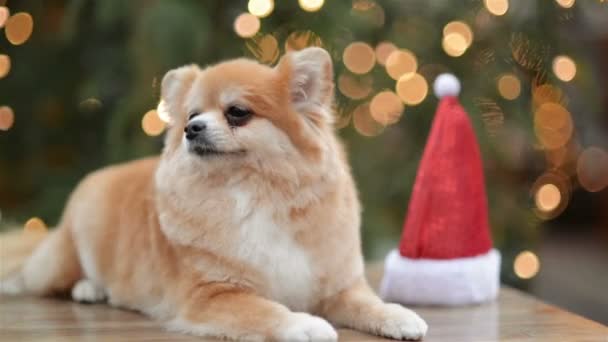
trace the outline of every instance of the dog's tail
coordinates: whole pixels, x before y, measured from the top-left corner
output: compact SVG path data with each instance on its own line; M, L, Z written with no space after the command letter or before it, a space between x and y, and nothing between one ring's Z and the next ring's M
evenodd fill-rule
M72 240L71 233L66 227L60 227L50 232L14 231L6 233L0 235L0 294L14 295L23 293L48 294L55 292L67 290L77 281L81 273L76 251Z
M48 234L46 230L38 230L34 231L28 230L11 230L0 234L0 279L3 279L19 270L34 250Z

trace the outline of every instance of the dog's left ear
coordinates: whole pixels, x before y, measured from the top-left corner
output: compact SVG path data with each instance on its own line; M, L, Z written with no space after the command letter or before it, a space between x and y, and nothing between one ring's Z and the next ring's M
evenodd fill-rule
M299 51L286 54L281 60L277 67L279 72L286 82L289 90L290 100L296 111L307 115L316 120L332 121L331 111L331 107L333 103L334 88L333 77L333 67L331 58L328 52L321 48L315 47L311 47Z
M161 84L161 100L157 109L160 114L170 119L170 123L174 122L176 117L180 115L185 116L184 110L181 106L184 96L191 87L200 70L198 66L193 64L184 66L168 71L163 78Z

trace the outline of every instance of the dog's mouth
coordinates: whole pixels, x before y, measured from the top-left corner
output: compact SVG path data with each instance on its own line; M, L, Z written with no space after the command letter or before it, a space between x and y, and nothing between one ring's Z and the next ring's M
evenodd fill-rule
M195 145L189 147L189 151L201 157L221 156L236 155L241 155L245 154L245 150L223 151L218 149L211 145Z

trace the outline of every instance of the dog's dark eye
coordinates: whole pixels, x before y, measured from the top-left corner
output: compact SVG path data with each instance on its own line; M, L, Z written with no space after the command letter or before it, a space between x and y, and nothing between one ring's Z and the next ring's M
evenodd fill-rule
M188 121L192 120L195 117L201 113L195 112L194 112L192 113L188 116Z
M233 126L241 126L245 124L250 119L253 114L252 111L244 107L238 106L230 106L225 110L225 115L229 124Z

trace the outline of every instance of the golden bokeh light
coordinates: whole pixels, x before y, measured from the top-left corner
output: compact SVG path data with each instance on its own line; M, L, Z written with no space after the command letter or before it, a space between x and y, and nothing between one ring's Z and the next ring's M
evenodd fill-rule
M362 19L375 26L380 27L384 25L386 17L384 9L376 2L372 0L354 0L352 6L354 15Z
M29 219L28 219L24 225L24 231L27 233L45 233L48 229L46 224L45 224L43 220L38 217L33 217Z
M160 135L165 130L166 124L159 116L156 110L149 110L143 117L141 123L142 128L145 134L149 136L156 136Z
M306 11L310 12L314 12L319 10L324 4L324 0L298 0L298 2L301 8Z
M372 89L373 78L367 75L360 77L356 77L349 74L341 74L338 78L338 88L341 93L347 97L351 99L357 100L362 99L366 97L371 93Z
M457 57L461 56L465 53L468 48L468 45L466 39L462 34L454 32L447 35L443 37L442 43L442 47L446 54L452 57Z
M374 96L371 101L369 107L370 113L373 119L382 125L387 125L396 123L401 118L404 108L404 106L400 98L392 91L382 91Z
M535 204L534 214L542 220L548 220L559 216L568 206L572 190L572 184L571 177L561 169L553 169L543 173L534 183L530 192ZM558 151L556 150L548 150L551 151Z
M99 99L92 97L84 100L80 102L78 107L80 111L89 114L97 111L101 108L103 104L102 103Z
M564 107L559 104L551 102L547 102L538 107L534 115L534 128L537 138L544 148L551 149L556 149L565 145L571 138L573 131L573 123L570 113Z
M358 106L353 112L353 124L355 128L360 134L364 136L371 137L375 136L381 133L383 126L373 119L370 113L369 107L369 103L365 103Z
M293 32L289 35L285 41L285 51L297 51L311 46L322 47L323 43L321 39L315 32L309 30L307 31L299 31Z
M576 75L577 69L576 64L570 57L561 55L563 56L557 56L553 61L552 67L553 71L557 78L564 82L568 82L572 80Z
M249 38L254 36L259 30L261 25L260 21L258 17L249 13L243 13L237 17L234 22L234 29L238 36L245 38Z
M443 31L443 36L447 36L451 34L456 33L462 36L465 40L467 47L468 47L472 44L474 37L473 32L469 25L464 22L460 21L452 21L444 26Z
M558 187L553 184L543 184L537 191L535 195L535 202L536 206L540 211L545 212L550 212L554 210L559 207L561 200L561 194Z
M375 52L369 44L362 42L355 42L348 45L345 49L343 53L343 62L347 69L356 74L364 74L370 71L374 67L375 61Z
M261 18L266 17L271 14L274 8L274 0L249 0L248 5L248 11L252 14L256 16Z
M252 53L260 62L265 63L271 64L278 60L280 53L277 39L273 35L268 34L261 37L254 37L255 43L248 43L247 46Z
M7 131L13 126L14 122L14 113L12 109L10 107L6 106L1 106L0 109L0 130Z
M535 276L539 272L540 268L540 262L537 256L533 252L527 251L523 251L516 256L514 263L514 271L517 276L522 279L529 279Z
M428 84L426 80L422 75L416 73L414 74L407 74L402 76L398 81L396 85L396 92L403 102L408 105L416 105L421 103L426 97L428 93Z
M509 1L507 0L484 0L484 4L486 9L492 14L496 16L501 16L505 14L508 10L509 6Z
M597 192L603 190L608 184L608 154L600 148L596 147L587 147L580 155L577 161L577 177L580 185L586 190L590 192Z
M391 53L388 57L385 64L387 73L391 78L395 80L399 80L402 76L409 75L413 75L417 71L418 65L417 60L414 54L408 50L396 50Z
M354 0L352 6L354 10L361 11L365 11L369 10L375 6L376 6L376 3L372 0Z
M14 45L20 45L26 42L30 37L33 31L33 18L29 13L21 12L12 16L6 21L5 28L5 34L8 41Z
M521 84L519 80L515 75L511 74L505 74L500 76L497 83L498 90L501 96L508 100L513 100L518 98L521 92Z
M9 56L4 54L0 54L0 79L6 77L10 71L11 65L11 61Z
M8 18L9 18L10 14L10 12L8 8L4 6L0 6L0 28L4 27Z
M393 43L387 41L383 41L378 44L375 49L376 59L379 65L386 65L387 60L391 53L392 53L398 49Z
M558 5L564 8L570 8L574 5L576 0L557 0L555 1L559 4Z
M563 93L560 89L549 84L543 84L533 87L532 94L532 98L534 107L536 108L547 102L561 103L563 99Z

